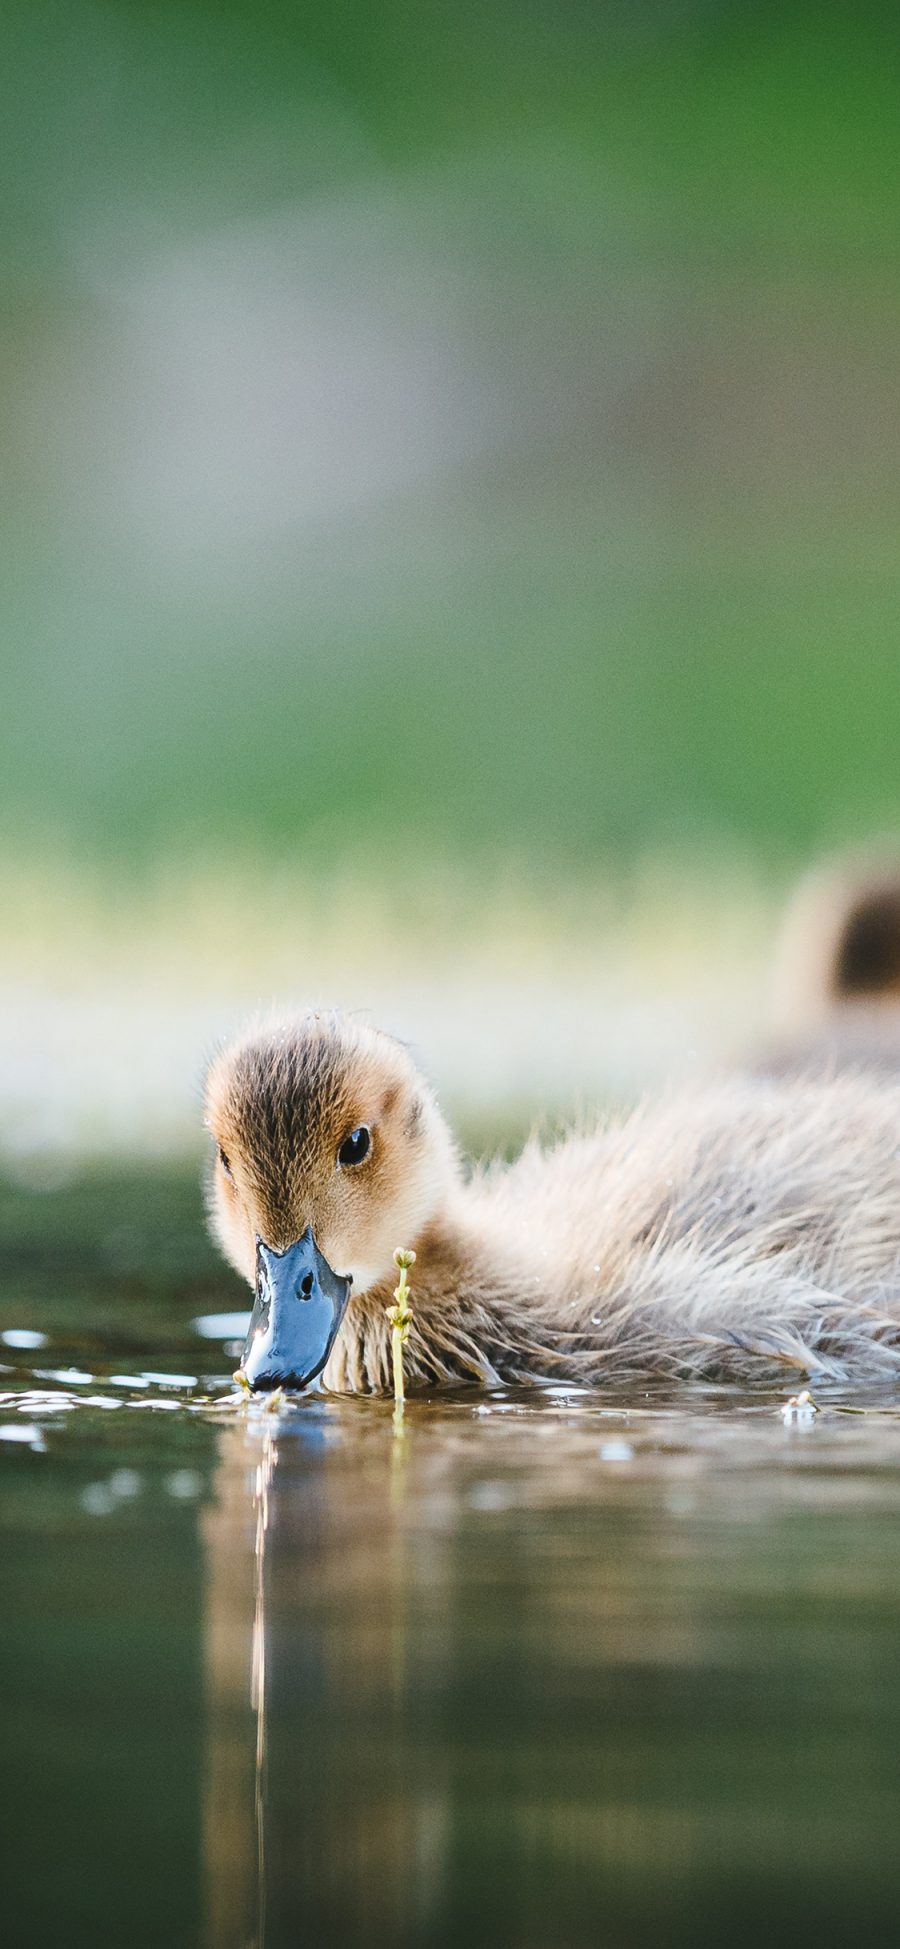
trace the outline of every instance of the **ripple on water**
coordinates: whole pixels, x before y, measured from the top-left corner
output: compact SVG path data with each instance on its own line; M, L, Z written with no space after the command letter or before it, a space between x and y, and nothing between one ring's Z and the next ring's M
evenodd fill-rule
M2 1368L5 1384L0 1393L0 1408L15 1416L5 1440L23 1447L38 1447L38 1441L18 1432L34 1425L43 1448L42 1425L77 1418L80 1427L91 1413L125 1412L141 1408L170 1415L179 1411L202 1412L236 1397L230 1373L203 1374L178 1367L141 1366L129 1371L124 1367L108 1372L94 1345L87 1361L88 1343L53 1337L29 1328L9 1328L2 1339L19 1358ZM116 1507L122 1492L105 1484L103 1493L88 1498L100 1512L106 1511L108 1490ZM46 1359L56 1353L58 1364L32 1365L26 1358L39 1350ZM170 1493L188 1499L195 1489L185 1486ZM210 1364L218 1365L221 1357L218 1347L210 1352ZM81 1355L81 1360L72 1360L73 1351Z

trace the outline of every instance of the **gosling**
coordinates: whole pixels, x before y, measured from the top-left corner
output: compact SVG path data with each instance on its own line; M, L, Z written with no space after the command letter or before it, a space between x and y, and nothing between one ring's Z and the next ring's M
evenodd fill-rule
M396 1277L393 1254L399 1244L415 1249L414 1326L405 1352L408 1384L565 1382L595 1385L656 1376L741 1381L803 1375L819 1380L892 1379L900 1372L900 1082L861 1069L826 1075L745 1075L667 1097L546 1148L531 1141L516 1162L464 1173L457 1147L432 1091L404 1047L388 1035L338 1013L311 1013L235 1041L215 1059L207 1083L206 1118L216 1149L210 1196L211 1223L229 1260L256 1291L242 1367L252 1388L307 1385L319 1375L330 1390L385 1394L391 1387L389 1308Z

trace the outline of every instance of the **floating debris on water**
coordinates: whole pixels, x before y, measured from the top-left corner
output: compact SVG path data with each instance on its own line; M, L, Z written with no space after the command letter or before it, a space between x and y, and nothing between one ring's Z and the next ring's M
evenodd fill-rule
M24 1329L7 1329L0 1334L0 1340L9 1347L25 1350L34 1350L44 1347L47 1343L47 1336L42 1332Z

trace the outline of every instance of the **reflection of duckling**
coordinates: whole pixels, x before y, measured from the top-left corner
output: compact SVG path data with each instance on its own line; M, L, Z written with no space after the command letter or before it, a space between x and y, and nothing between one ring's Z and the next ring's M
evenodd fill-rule
M857 1073L824 1080L741 1078L678 1095L545 1149L532 1142L513 1166L495 1165L467 1180L435 1099L404 1048L390 1037L336 1014L313 1014L234 1043L213 1064L207 1091L207 1123L219 1148L212 1194L212 1221L228 1257L258 1291L243 1363L253 1386L305 1381L321 1370L332 1388L381 1392L392 1385L387 1311L395 1279L392 1255L398 1242L415 1247L415 1324L406 1353L410 1382L552 1379L589 1382L647 1374L748 1377L783 1364L833 1376L900 1373L900 1087Z

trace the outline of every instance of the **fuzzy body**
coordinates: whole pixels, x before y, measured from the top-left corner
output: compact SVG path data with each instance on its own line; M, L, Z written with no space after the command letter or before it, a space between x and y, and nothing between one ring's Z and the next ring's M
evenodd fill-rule
M547 1379L594 1383L655 1375L750 1379L790 1370L832 1379L890 1377L900 1372L900 1088L851 1075L828 1081L737 1081L636 1111L627 1119L545 1151L532 1144L514 1166L478 1173L416 1244L415 1325L406 1351L410 1381ZM389 1364L383 1311L388 1285L352 1306L324 1378L335 1388L386 1390Z
M669 1098L546 1149L532 1142L513 1166L493 1165L464 1180L449 1133L427 1086L400 1044L336 1017L306 1019L227 1050L211 1073L207 1117L218 1143L231 1145L231 1180L214 1187L214 1223L230 1257L252 1282L256 1232L279 1246L311 1224L328 1261L341 1274L355 1268L352 1298L323 1379L336 1390L390 1392L394 1246L414 1247L413 1322L404 1361L409 1385L549 1379L593 1383L655 1375L748 1379L790 1371L839 1379L900 1374L900 1083L863 1072L818 1077L741 1077ZM373 1127L372 1157L350 1183L333 1162L344 1129L366 1117Z

